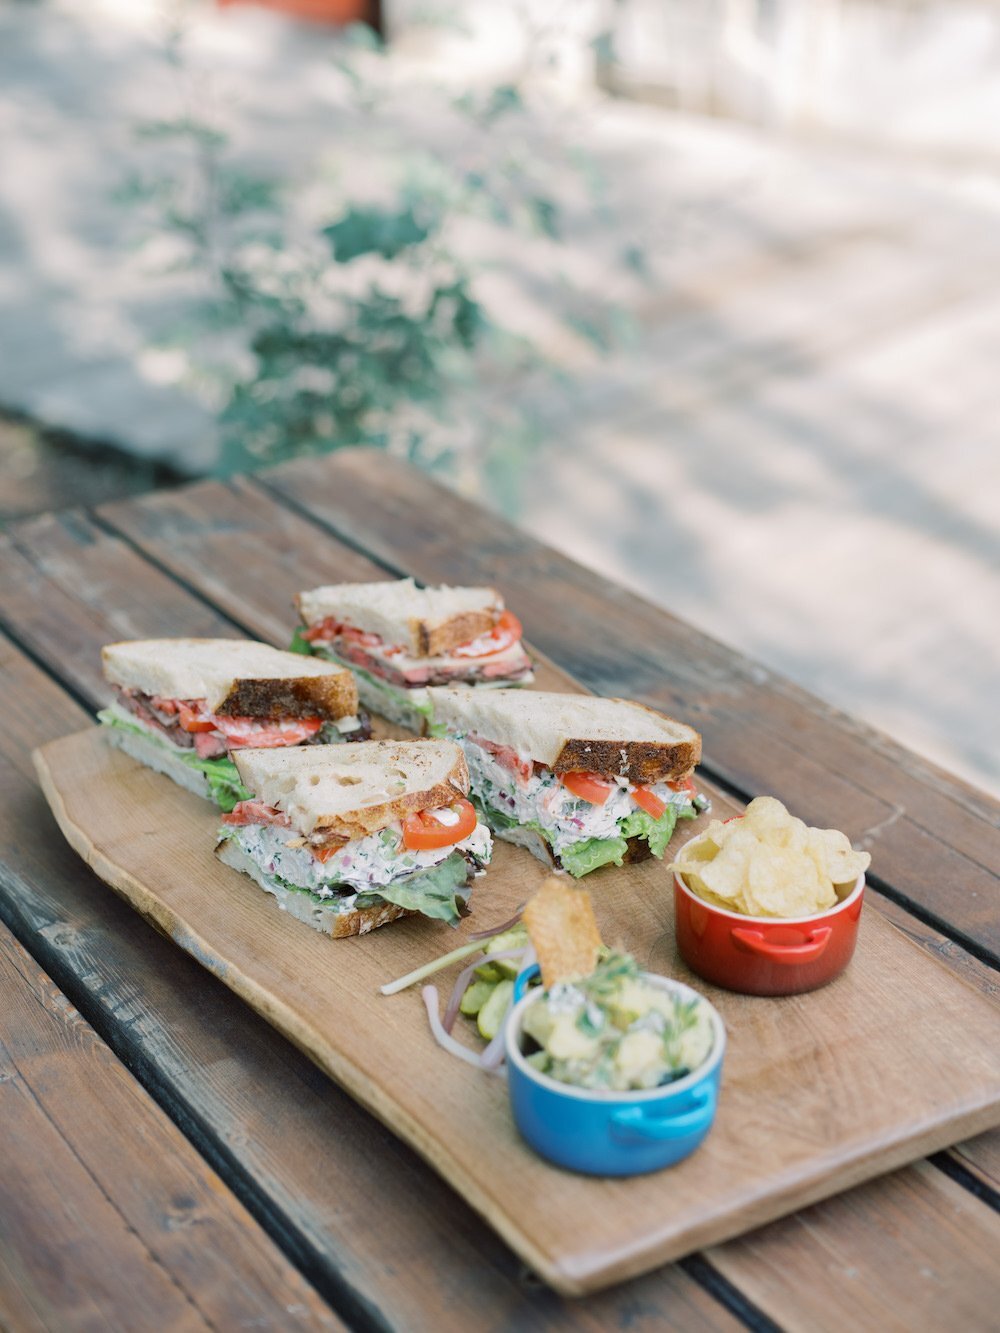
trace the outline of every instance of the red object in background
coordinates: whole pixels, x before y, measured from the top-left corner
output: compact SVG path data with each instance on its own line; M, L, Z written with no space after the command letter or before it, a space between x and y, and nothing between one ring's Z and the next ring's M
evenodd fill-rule
M684 884L679 873L674 876L676 940L682 958L699 977L726 989L752 995L775 996L803 993L829 983L847 967L856 946L865 882L863 874L847 898L826 912L799 919L761 918L730 912L704 901Z
M222 8L237 4L252 4L286 13L295 17L341 25L359 21L377 26L379 17L377 0L216 0L217 6Z

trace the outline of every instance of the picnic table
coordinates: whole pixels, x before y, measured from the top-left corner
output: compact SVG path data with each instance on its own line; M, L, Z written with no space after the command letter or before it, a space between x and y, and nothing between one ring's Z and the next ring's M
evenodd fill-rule
M87 869L61 836L36 785L30 750L87 724L109 696L99 668L101 644L128 637L248 635L287 645L292 593L309 585L409 573L426 582L496 583L524 622L527 639L589 690L633 698L690 722L704 734L704 773L738 799L773 793L810 823L842 828L874 857L868 906L982 994L996 998L1000 942L996 803L987 796L386 455L362 449L83 510L43 515L11 526L0 544L0 665L4 692L0 976L0 1325L17 1329L84 1328L649 1329L995 1328L1000 1297L1000 1131L992 1131L631 1281L574 1302L548 1290L435 1172L190 956L159 934Z

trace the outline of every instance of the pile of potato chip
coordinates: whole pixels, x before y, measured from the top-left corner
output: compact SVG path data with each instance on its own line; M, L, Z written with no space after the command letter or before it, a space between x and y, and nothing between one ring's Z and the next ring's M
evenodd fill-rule
M712 821L704 835L685 844L671 868L683 876L690 889L702 899L726 910L760 917L796 917L812 915L831 908L846 896L870 863L870 854L853 851L849 839L841 831L811 828L790 814L778 799L761 796L750 803L742 819L729 822Z

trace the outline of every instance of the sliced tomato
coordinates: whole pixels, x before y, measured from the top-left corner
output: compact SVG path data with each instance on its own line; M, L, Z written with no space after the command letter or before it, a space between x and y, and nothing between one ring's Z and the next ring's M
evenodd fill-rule
M254 718L242 718L215 716L213 720L215 728L224 736L230 748L252 747L257 748L272 748L296 745L316 735L324 724L321 718L273 720Z
M477 658L490 656L509 648L521 639L523 631L520 621L512 612L504 610L492 630L452 649L450 655L462 658Z
M682 778L667 781L667 785L674 791L679 792L684 792L693 797L697 792L692 775L689 774Z
M237 804L231 812L222 816L222 822L229 825L241 826L251 824L272 824L290 827L290 820L287 815L259 800L247 800Z
M649 786L641 785L636 785L631 792L632 800L655 820L659 819L664 813L667 807L665 802L654 793Z
M335 844L321 847L315 847L311 849L314 857L321 863L325 863L339 851L342 849L341 845Z
M381 637L374 633L364 631L340 621L335 616L329 616L300 631L300 637L310 642L320 639L344 638L368 646L379 646L382 642Z
M469 836L476 827L477 817L475 809L469 801L463 798L448 807L459 818L454 822L442 822L437 816L437 811L424 810L406 817L403 821L403 843L408 850L430 850L452 845Z
M560 775L561 782L572 794L593 804L603 805L615 788L616 784L594 773L586 771L570 771Z
M208 714L198 705L193 706L180 700L175 708L179 716L179 725L185 731L193 734L210 732L217 729L215 722L210 714Z
M522 759L516 750L509 746L487 740L475 733L470 732L467 738L485 750L502 766L519 776L522 780L527 781L532 775L532 761Z
M178 704L175 700L154 695L149 698L150 705L159 712L169 716L174 715L178 710Z

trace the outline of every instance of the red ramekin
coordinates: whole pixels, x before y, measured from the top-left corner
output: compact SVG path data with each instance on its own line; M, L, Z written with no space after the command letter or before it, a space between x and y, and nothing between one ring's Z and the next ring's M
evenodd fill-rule
M674 883L676 938L681 957L696 975L723 988L752 995L775 996L803 993L827 984L845 970L855 950L865 887L865 875L860 875L850 894L825 912L797 918L756 917L719 908L696 895L675 872Z

